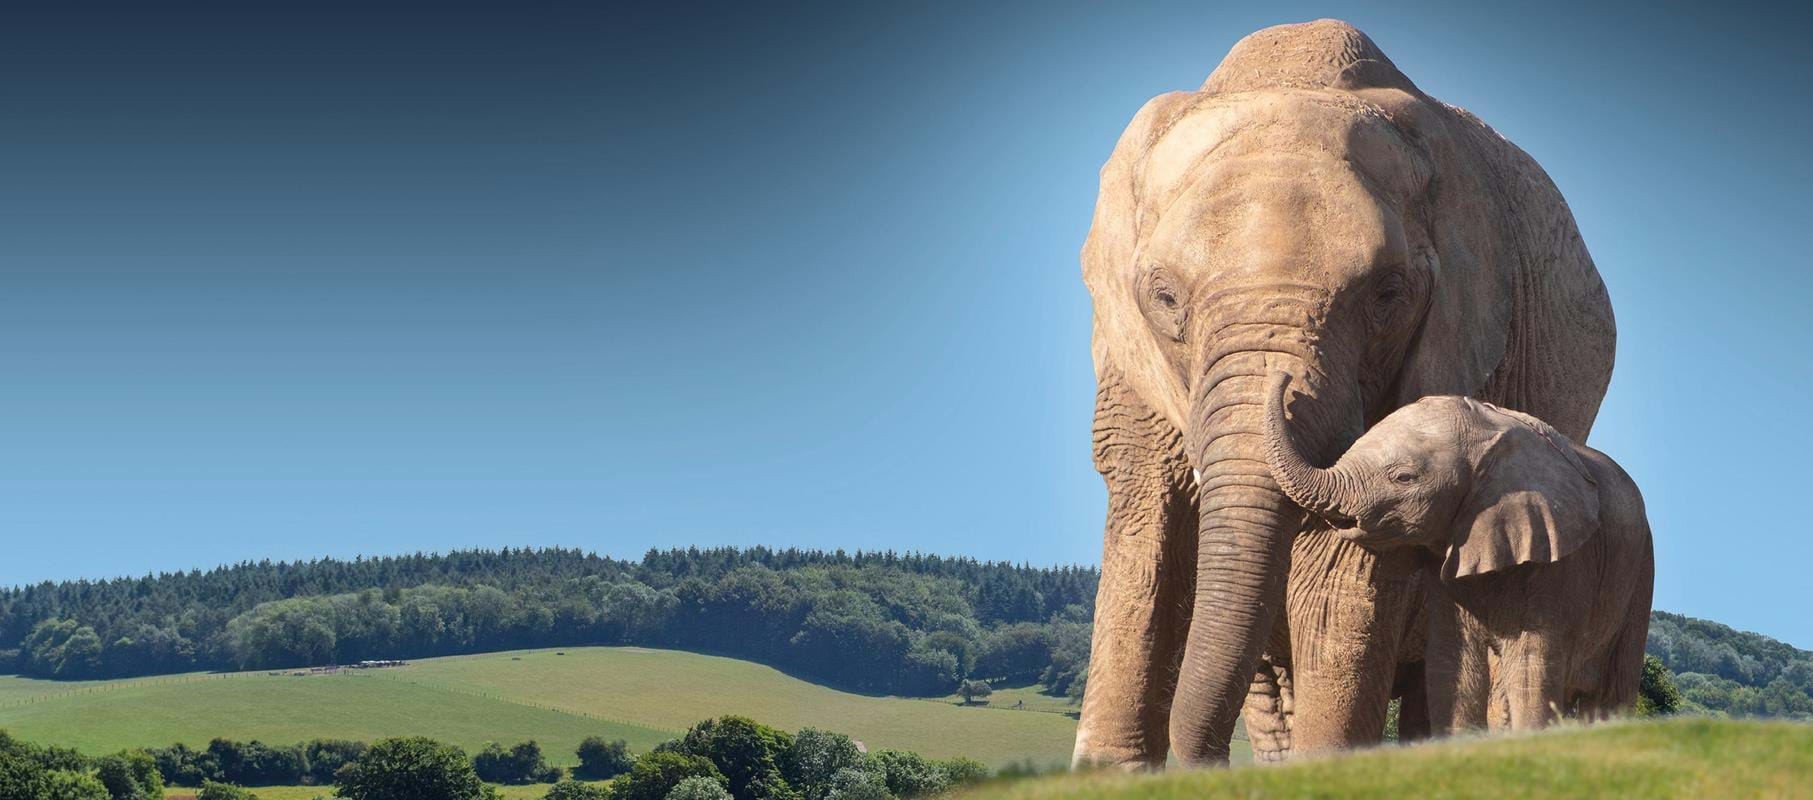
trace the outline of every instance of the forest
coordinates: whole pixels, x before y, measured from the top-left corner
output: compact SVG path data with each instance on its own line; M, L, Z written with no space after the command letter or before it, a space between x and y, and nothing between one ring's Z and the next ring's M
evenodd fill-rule
M99 581L50 582L0 590L0 671L64 680L205 670L268 669L424 657L531 647L628 644L679 648L756 660L841 688L874 693L942 696L968 680L1043 684L1055 694L1081 694L1098 573L1093 567L1035 567L920 554L833 552L755 548L651 550L639 561L607 558L573 549L470 550L391 557L245 563L211 569ZM1658 611L1652 617L1647 648L1673 672L1688 709L1757 716L1813 716L1813 653L1714 622Z
M59 679L107 678L201 670L264 669L425 657L528 647L627 644L675 647L738 657L778 666L844 689L901 694L945 694L967 678L1045 683L1059 693L1072 689L1085 666L1097 571L1084 567L1039 568L915 554L826 552L755 548L651 551L638 563L564 549L471 551L365 559L246 563L209 570L112 580L45 583L0 591L0 670Z

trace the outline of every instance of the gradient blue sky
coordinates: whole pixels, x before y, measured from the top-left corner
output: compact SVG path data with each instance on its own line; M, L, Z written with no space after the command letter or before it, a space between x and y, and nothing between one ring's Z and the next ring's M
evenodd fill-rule
M1809 453L1809 132L1813 118L1805 13L1743 4L1372 5L1284 3L1065 6L996 4L605 8L604 4L384 7L375 4L163 3L8 10L0 36L0 584L209 566L230 561L560 543L631 557L652 546L750 544L911 549L1044 563L1096 561L1105 496L1089 461L1089 307L1075 258L1090 219L1098 169L1130 115L1153 94L1197 86L1239 36L1270 24L1335 15L1360 25L1425 90L1478 113L1542 162L1569 199L1611 292L1621 329L1617 371L1592 443L1619 459L1645 488L1659 548L1658 605L1813 646L1813 533L1799 508Z

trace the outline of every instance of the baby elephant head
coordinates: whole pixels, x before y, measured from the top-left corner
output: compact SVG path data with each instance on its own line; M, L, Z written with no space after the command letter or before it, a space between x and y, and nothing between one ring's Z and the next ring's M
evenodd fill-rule
M1577 549L1599 530L1598 493L1593 480L1568 439L1536 418L1459 396L1426 397L1391 414L1362 436L1331 468L1319 468L1308 462L1289 435L1285 410L1289 376L1277 374L1269 387L1265 437L1273 475L1291 500L1327 521L1343 537L1376 548L1422 545L1442 558L1441 577L1447 580L1492 572L1520 564L1556 561Z

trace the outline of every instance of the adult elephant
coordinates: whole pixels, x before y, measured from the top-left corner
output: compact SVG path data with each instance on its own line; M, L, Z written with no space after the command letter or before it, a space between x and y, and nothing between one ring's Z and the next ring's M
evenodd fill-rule
M1170 748L1185 765L1222 763L1243 701L1256 747L1269 755L1378 741L1414 604L1411 565L1376 557L1313 526L1272 480L1263 448L1264 383L1272 371L1293 375L1292 428L1306 454L1327 463L1384 414L1428 394L1463 394L1534 414L1584 442L1612 372L1615 331L1609 299L1563 199L1538 164L1475 117L1423 94L1360 30L1327 20L1262 30L1240 41L1198 91L1160 95L1139 110L1102 171L1098 204L1081 262L1095 308L1093 351L1098 383L1093 450L1110 495L1092 658L1075 751L1077 761L1159 767Z

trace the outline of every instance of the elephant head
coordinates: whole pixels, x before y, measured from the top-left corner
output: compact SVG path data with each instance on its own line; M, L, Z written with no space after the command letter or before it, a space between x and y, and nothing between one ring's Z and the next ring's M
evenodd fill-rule
M1265 436L1268 458L1278 484L1297 504L1328 521L1344 537L1374 548L1421 546L1439 555L1443 581L1480 575L1522 564L1553 562L1577 550L1599 530L1597 483L1566 438L1545 423L1530 416L1458 396L1429 397L1398 410L1370 430L1329 468L1316 468L1294 444L1283 413L1290 377L1279 373L1269 386Z
M1391 410L1427 394L1530 395L1586 432L1610 374L1611 319L1603 288L1559 195L1531 160L1473 117L1425 95L1363 34L1343 22L1327 20L1261 30L1238 43L1198 92L1162 94L1139 111L1102 170L1100 194L1081 262L1095 308L1094 351L1098 381L1119 381L1181 435L1183 453L1195 475L1196 537L1193 604L1169 713L1169 745L1186 764L1224 762L1232 726L1281 607L1293 535L1312 522L1272 478L1262 437L1265 381L1271 372L1288 373L1301 397L1291 409L1303 449L1311 460L1335 455ZM1588 343L1564 359L1548 350L1567 340Z

